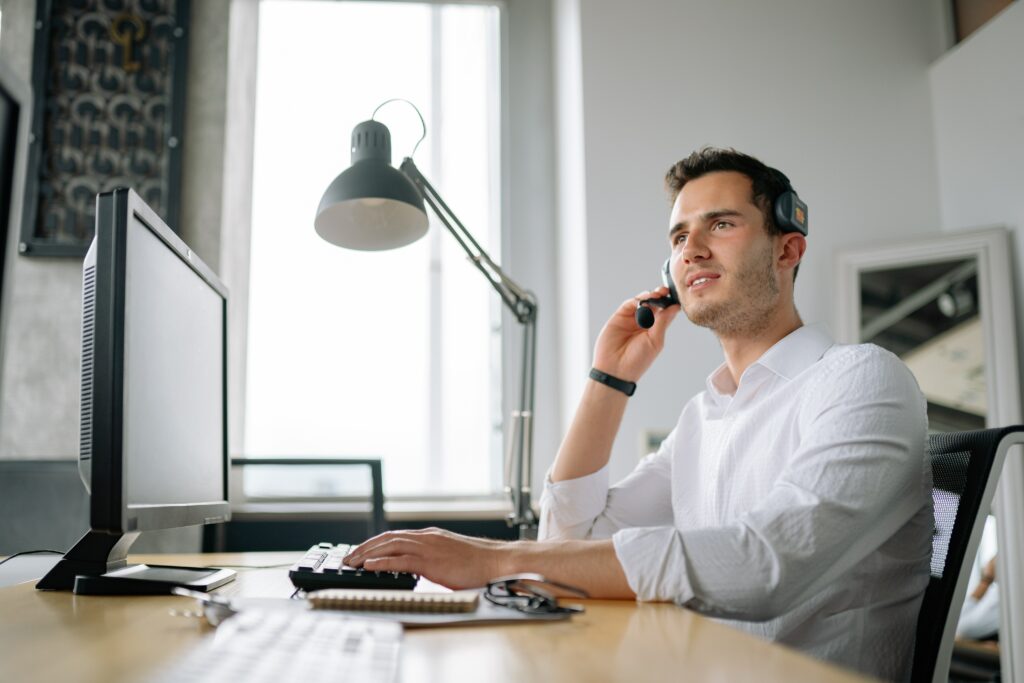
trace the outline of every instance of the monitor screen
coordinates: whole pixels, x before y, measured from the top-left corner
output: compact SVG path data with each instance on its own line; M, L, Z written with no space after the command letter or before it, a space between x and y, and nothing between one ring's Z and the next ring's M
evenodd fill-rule
M134 211L128 218L125 283L124 340L123 449L126 503L129 507L211 503L223 500L224 388L224 298L177 251L169 247Z

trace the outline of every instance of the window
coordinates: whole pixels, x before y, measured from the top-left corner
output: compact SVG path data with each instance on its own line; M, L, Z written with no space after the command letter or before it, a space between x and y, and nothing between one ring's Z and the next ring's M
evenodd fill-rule
M415 162L485 249L500 261L500 126L499 11L496 6L390 2L373 3L264 0L260 4L245 413L244 454L249 457L278 456L382 457L387 495L414 496L497 493L501 477L500 302L442 226L433 222L426 238L400 250L373 253L342 250L319 239L313 228L316 207L329 182L349 164L350 130L387 99L401 97L415 102L426 120L427 136L415 153ZM408 104L392 102L374 117L391 128L394 164L411 153L420 135L420 122ZM260 481L246 479L247 492L259 496Z

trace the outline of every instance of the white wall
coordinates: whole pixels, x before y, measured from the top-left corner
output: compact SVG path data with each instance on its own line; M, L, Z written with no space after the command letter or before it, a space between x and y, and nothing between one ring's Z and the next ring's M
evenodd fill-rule
M1015 230L1024 224L1024 176L1021 171L1024 156L1024 4L1014 2L1002 13L936 62L929 72L933 107L942 228L948 231L1002 224ZM1018 321L1024 320L1024 291L1017 282ZM1024 262L1024 248L1017 238L1015 255L1017 264Z
M778 0L770 3L690 0L639 0L627 3L610 0L566 0L573 11L555 11L558 40L568 40L578 30L582 100L584 199L573 213L586 225L561 225L560 230L585 230L585 253L561 252L559 264L586 275L573 289L580 295L575 316L563 303L563 340L582 327L588 349L563 348L562 357L578 366L564 369L566 392L573 400L582 386L593 341L610 313L623 299L659 284L657 270L667 254L668 201L662 187L663 174L673 162L702 145L733 146L785 171L809 206L809 248L797 282L797 305L806 322L831 322L834 251L846 246L938 232L939 216L927 67L945 48L944 8L937 0L865 1ZM703 388L705 376L722 360L717 343L708 331L691 326L681 315L670 332L665 352L639 384L613 452L613 478L629 472L639 456L639 438L644 429L671 429L685 400Z
M12 225L6 246L6 268L3 290L3 323L0 342L0 458L62 458L77 457L78 430L81 305L81 259L26 258L17 252L21 229ZM25 83L31 83L31 71L36 3L31 0L6 0L3 9L3 40L0 46L0 57Z

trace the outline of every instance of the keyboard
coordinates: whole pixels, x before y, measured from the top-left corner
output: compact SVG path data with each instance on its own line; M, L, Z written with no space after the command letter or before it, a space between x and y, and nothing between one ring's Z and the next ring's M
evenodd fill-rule
M397 622L357 619L326 611L300 611L285 609L249 609L227 619L195 649L157 674L153 680L157 683L222 683L226 681L244 681L248 683L307 682L320 679L390 683L396 679L402 628Z
M307 590L315 590L329 588L360 588L413 589L418 581L418 576L409 573L395 572L376 572L357 569L344 565L342 561L354 546L342 544L320 543L311 547L302 558L289 569L289 577L295 587Z

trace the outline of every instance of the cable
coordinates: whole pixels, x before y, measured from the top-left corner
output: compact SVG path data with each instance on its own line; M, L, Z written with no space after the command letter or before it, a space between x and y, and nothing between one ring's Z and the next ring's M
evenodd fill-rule
M64 555L65 551L42 549L34 550L23 551L13 554L6 558L0 561L0 565L1 565L16 557L23 555L46 553Z
M233 565L223 564L213 565L202 567L209 569L214 569L225 568L245 570L250 569L254 570L259 569L272 569L286 567L290 567L293 563L284 563L286 564L266 565L261 566L243 565Z
M375 120L375 116L380 109L387 104L394 102L403 102L411 106L416 113L420 121L422 129L422 135L416 143L410 156L410 157L414 156L420 144L425 138L427 134L427 130L424 119L418 108L409 100L402 98L391 98L378 105L371 116L371 120Z

